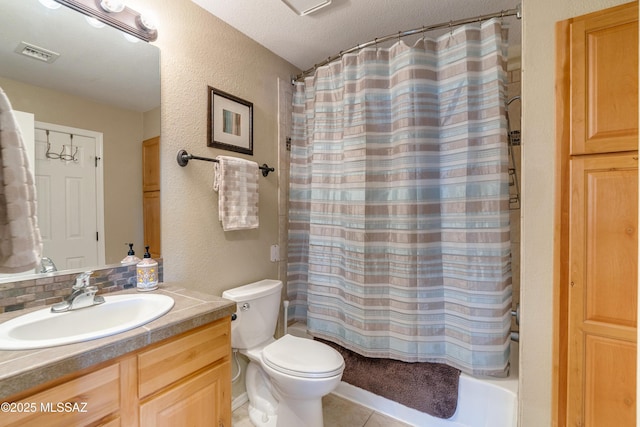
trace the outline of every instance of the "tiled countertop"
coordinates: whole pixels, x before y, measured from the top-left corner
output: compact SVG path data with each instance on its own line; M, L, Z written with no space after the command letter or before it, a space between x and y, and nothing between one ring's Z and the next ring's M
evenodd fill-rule
M8 397L49 381L105 361L110 360L232 314L236 309L236 303L219 297L205 294L166 283L161 283L159 289L152 292L170 295L175 301L174 307L165 315L143 326L111 336L85 342L35 350L5 351L0 350L0 401ZM28 312L33 309L0 314L0 323ZM107 294L118 295L136 293L135 289Z

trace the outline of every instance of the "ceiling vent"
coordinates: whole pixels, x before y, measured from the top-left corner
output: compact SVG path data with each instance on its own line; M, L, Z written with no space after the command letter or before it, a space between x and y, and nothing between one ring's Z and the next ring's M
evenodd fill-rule
M43 62L50 63L54 62L60 55L60 54L37 46L32 44L27 43L23 41L18 46L14 51L17 53L24 55L31 58L39 60Z

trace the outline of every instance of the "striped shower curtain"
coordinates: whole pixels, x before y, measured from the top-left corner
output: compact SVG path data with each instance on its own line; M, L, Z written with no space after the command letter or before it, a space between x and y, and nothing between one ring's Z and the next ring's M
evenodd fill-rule
M323 67L295 86L290 179L288 292L291 318L306 321L311 334L335 342L366 357L395 359L410 362L442 362L474 375L503 376L508 372L511 294L507 137L505 112L506 32L498 19L464 26L433 40L424 37L411 47L399 40L392 48L367 48Z

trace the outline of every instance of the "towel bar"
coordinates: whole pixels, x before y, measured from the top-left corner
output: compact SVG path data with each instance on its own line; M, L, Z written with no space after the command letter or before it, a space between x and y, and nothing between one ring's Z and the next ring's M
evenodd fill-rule
M190 160L200 160L212 162L218 162L218 160L213 158L209 158L197 156L190 154L185 150L182 149L177 152L177 163L182 167L186 166ZM261 170L264 177L268 176L269 172L273 172L276 170L272 167L269 167L266 163L258 167Z

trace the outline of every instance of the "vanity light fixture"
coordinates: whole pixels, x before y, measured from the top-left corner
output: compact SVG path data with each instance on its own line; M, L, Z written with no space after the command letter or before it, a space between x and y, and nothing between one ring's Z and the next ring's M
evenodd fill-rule
M136 18L136 23L142 28L147 31L156 31L157 29L154 20L152 19L148 16L140 14Z
M156 40L158 32L154 25L147 19L143 19L140 13L124 5L124 3L118 0L54 0L59 3L95 19L118 29L126 33L148 42Z

